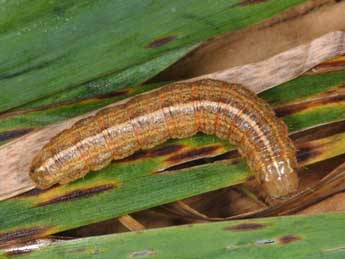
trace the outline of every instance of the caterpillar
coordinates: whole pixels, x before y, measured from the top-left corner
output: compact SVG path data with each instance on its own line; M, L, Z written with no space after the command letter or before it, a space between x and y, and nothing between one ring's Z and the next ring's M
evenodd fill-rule
M274 112L268 104L243 86L215 80L206 79L193 82L171 84L154 91L137 96L124 103L100 110L97 114L78 121L72 127L61 132L50 140L38 153L31 163L30 176L38 188L45 189L57 183L64 184L82 177L90 171L96 171L106 166L113 160L121 159L129 156L140 149L149 149L171 138L182 138L189 137L199 132L214 135L227 140L238 146L239 153L247 160L249 167L266 193L273 199L282 199L297 191L299 179L296 171L297 165L295 148L288 136L287 127L283 121L276 117Z

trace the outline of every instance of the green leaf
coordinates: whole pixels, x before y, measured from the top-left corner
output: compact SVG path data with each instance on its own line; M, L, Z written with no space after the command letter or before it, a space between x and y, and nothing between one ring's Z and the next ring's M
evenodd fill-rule
M182 0L171 1L125 0L84 0L78 1L12 0L2 2L0 10L0 55L1 59L0 72L0 112L67 90L77 89L78 97L89 96L86 92L90 87L93 95L110 91L143 81L163 68L159 62L154 62L170 52L200 43L215 35L240 29L268 18L306 0L297 0L277 1L271 0L255 2L238 0L203 1L193 0L187 2ZM76 97L75 93L69 95Z
M104 259L109 258L189 258L267 258L303 258L307 259L328 258L344 258L345 243L344 239L343 226L345 219L345 213L311 216L299 216L281 217L214 223L207 223L157 229L139 232L134 232L93 237L59 242L19 256L24 259L35 258L100 258ZM12 258L11 252L3 252L3 258Z

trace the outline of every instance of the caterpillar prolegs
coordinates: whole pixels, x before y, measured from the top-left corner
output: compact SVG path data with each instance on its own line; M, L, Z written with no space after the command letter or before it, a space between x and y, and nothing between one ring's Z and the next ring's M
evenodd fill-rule
M200 132L207 134L214 134L222 139L226 139L238 146L240 154L245 157L258 182L262 185L267 194L274 199L286 197L297 190L298 184L296 154L294 146L288 135L288 130L283 121L276 117L269 105L247 89L239 85L209 79L192 82L171 84L155 91L137 96L124 103L99 111L96 115L88 117L77 122L69 129L63 131L52 139L44 146L33 160L30 172L30 176L39 188L47 188L56 183L64 184L82 177L90 171L98 170L106 166L113 160L124 158L141 149L148 149L171 138L185 138Z

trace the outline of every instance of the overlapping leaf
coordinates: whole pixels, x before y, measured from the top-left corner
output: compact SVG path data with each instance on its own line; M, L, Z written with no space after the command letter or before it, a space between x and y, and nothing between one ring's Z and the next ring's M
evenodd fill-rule
M343 228L343 223L345 219L345 214L328 214L308 217L300 216L280 217L261 219L189 225L151 230L138 233L136 232L86 238L60 242L46 246L48 242L41 242L41 249L34 250L35 245L25 247L0 251L0 258L21 258L25 259L34 258L100 258L104 259L109 258L214 258L295 258L343 258L345 247Z
M261 21L305 0L290 0L278 3L272 0L256 3L239 0L203 1L162 1L116 0L50 1L40 0L30 1L13 0L2 2L0 10L0 55L1 59L0 72L0 112L49 96L68 90L62 99L66 100L104 93L146 80L178 58L176 52L181 52L180 48L191 46L204 41L208 38L226 31L233 31Z

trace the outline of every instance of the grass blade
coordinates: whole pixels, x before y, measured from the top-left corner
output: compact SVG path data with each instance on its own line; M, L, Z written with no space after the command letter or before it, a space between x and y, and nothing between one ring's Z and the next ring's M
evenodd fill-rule
M187 3L183 0L171 1L165 0L156 2L132 0L102 0L96 2L92 0L51 2L43 0L28 1L14 0L2 3L0 11L0 55L1 59L0 74L0 112L88 83L98 81L103 77L123 75L122 84L114 84L110 86L111 90L115 90L132 81L133 69L163 55L169 51L198 44L213 36L243 28L268 18L304 1L305 0L289 0L279 3L273 0L256 3L243 4L241 0L202 1L192 0ZM147 78L147 73L142 73L141 77L135 78L136 83ZM150 70L143 66L143 70Z
M281 217L214 223L208 223L166 228L137 232L94 237L59 242L36 250L29 250L19 257L24 259L35 258L53 258L57 257L70 258L139 258L143 257L154 258L276 258L278 254L281 259L294 257L301 258L343 258L345 250L345 245L343 237L343 223L345 219L345 213L311 216L299 216ZM16 258L15 253L12 254L10 250L2 250L2 258Z

